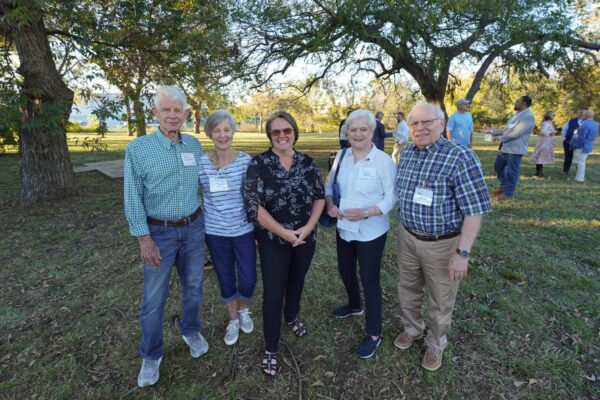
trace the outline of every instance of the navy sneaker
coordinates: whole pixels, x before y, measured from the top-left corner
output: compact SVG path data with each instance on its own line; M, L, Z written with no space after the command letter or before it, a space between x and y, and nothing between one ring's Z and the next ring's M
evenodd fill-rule
M345 305L338 307L333 310L333 315L337 318L345 318L349 316L359 316L363 314L363 312L362 308L354 309L348 304L345 304Z
M376 350L381 343L381 335L377 340L373 340L370 335L365 335L365 336L358 347L356 353L359 357L363 359L367 359L373 356Z

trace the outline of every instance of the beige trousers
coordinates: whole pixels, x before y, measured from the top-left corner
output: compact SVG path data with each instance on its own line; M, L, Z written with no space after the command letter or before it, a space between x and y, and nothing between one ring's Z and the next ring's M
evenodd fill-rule
M424 298L426 289L429 300L427 324L429 328L425 343L438 351L443 351L447 344L446 334L451 324L452 314L459 285L459 281L450 281L448 267L449 259L456 250L460 236L453 238L431 242L421 241L417 239L409 233L400 225L397 237L397 262L399 273L398 293L399 297L401 320L407 333L413 336L420 336L426 330L423 315Z

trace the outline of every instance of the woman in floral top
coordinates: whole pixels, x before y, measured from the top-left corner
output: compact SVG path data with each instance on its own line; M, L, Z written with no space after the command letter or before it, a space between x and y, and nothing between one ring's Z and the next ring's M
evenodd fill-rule
M266 348L261 366L265 374L272 377L277 371L276 353L280 336L280 327L282 307L286 324L296 336L303 337L308 333L307 329L297 318L304 281L314 253L316 240L315 226L324 206L324 185L320 172L313 159L307 155L293 150L299 134L297 123L291 115L282 110L272 115L266 122L266 132L272 146L269 150L254 157L248 167L243 189L243 195L249 221L254 221L256 237L258 241L264 291L263 298L263 323Z

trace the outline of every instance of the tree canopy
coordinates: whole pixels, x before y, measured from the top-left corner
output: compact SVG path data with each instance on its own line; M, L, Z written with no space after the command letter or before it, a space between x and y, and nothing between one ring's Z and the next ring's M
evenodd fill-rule
M567 0L548 2L544 0L442 0L420 1L397 0L393 1L363 0L242 0L238 6L239 31L244 33L242 44L243 54L254 65L276 63L277 67L266 72L262 79L268 80L277 74L283 74L297 61L302 60L312 65L318 65L318 71L313 74L313 81L336 74L343 70L355 73L367 72L378 78L386 78L403 71L415 80L425 98L442 104L453 71L476 67L475 77L466 97L472 99L479 89L482 79L495 61L513 65L522 70L537 70L545 74L549 66L562 67L590 49L600 49L600 44L585 41L577 31L573 22L576 16L575 2Z

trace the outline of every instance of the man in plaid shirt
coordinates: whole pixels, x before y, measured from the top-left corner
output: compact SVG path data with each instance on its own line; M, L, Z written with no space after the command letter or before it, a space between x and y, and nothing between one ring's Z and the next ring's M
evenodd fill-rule
M429 297L428 333L425 339L426 349L422 362L424 369L436 371L442 365L442 355L447 343L446 332L450 326L453 309L460 280L466 276L471 248L480 228L482 215L491 211L491 202L478 157L472 150L448 140L441 136L445 126L445 115L438 105L420 102L412 110L408 117L408 124L413 143L404 152L399 164L396 182L396 192L399 202L399 231L397 235L397 261L399 272L399 291L400 312L404 330L396 338L394 344L401 349L408 349L425 331L422 309L425 288Z
M152 385L159 380L159 368L163 354L163 341L162 330L164 310L169 288L171 270L175 264L181 283L182 315L179 327L183 340L189 347L192 358L199 357L208 351L208 344L200 333L201 324L199 313L202 300L202 282L204 263L204 223L199 192L199 161L201 154L201 143L192 136L179 132L187 117L187 102L183 91L175 86L162 86L156 93L152 110L159 124L158 130L133 141L126 148L124 171L124 205L131 235L138 239L143 267L143 299L140 312L142 335L139 350L143 360L137 382L139 387Z

